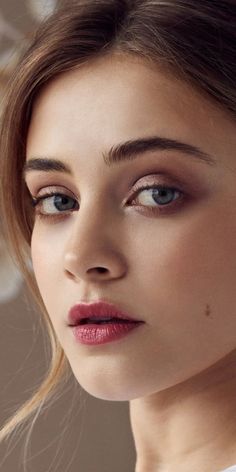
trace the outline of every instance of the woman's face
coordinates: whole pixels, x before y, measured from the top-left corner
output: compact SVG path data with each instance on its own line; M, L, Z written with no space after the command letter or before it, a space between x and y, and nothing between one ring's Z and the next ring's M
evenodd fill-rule
M67 195L73 211L55 207L53 196L38 205L32 237L32 261L38 286L56 333L68 359L75 376L83 388L95 397L111 400L128 400L155 393L194 377L236 348L236 160L235 156L236 140L235 125L225 113L186 84L136 58L115 55L96 60L80 69L64 73L45 87L35 103L27 141L27 161L40 157L60 161L71 169L71 173L57 170L29 170L26 174L27 186L34 197L42 196L51 191ZM121 309L146 322L130 334L118 340L104 344L88 346L76 341L68 324L68 311L76 303L82 301L96 301L102 299L113 303ZM124 142L149 137L158 137L182 142L200 149L202 154L186 149L174 148L169 141L166 149L154 148L131 155L129 159L107 165L103 157L110 149ZM168 187L163 195L151 187L159 185Z

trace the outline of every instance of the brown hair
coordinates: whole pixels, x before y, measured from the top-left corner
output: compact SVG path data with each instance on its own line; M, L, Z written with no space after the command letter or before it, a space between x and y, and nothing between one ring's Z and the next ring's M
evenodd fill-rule
M236 114L236 5L235 0L163 0L79 0L64 3L45 21L40 25L32 43L21 59L11 79L5 99L0 138L1 148L1 189L2 215L10 249L15 261L20 268L33 295L42 312L51 343L51 360L47 375L42 384L33 395L7 422L0 431L0 440L6 437L33 412L39 410L44 402L52 395L66 371L68 364L63 350L59 343L39 292L35 278L28 266L27 261L30 255L30 246L34 217L27 190L22 178L22 172L26 151L26 139L34 100L41 87L61 73L87 63L95 58L116 52L138 56L153 65L160 64L174 76L179 77L191 84L235 118Z

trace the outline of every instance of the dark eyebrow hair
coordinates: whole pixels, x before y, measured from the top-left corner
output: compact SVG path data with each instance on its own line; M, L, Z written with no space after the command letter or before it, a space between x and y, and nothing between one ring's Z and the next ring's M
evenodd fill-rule
M140 139L131 140L115 145L107 152L102 154L105 164L109 166L125 160L134 160L137 156L151 151L172 150L180 151L185 154L192 155L192 157L200 161L203 161L210 165L215 165L216 163L212 156L195 146L179 141L172 139L153 136L155 137L138 138ZM24 177L27 172L32 170L65 172L71 174L72 174L72 170L68 165L57 159L39 158L30 158L25 164L23 170Z

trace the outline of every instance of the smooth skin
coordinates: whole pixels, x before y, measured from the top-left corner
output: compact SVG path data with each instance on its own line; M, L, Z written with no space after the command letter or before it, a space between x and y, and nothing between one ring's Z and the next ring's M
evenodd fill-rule
M25 173L26 184L32 196L37 197L53 191L67 196L59 206L51 195L37 206L32 238L32 261L38 286L54 328L77 380L86 391L100 399L130 402L130 418L137 453L136 472L216 472L236 463L236 156L236 124L226 111L172 74L139 58L114 53L108 56L94 60L80 68L64 73L45 86L35 102L27 140L27 162L38 157L58 159L71 168L71 173L57 171L32 170ZM125 337L102 345L88 346L77 343L67 323L68 309L79 301L92 301L106 299L145 323ZM185 152L173 149L142 152L134 158L108 166L102 157L110 148L121 142L151 136L173 139L198 147L211 158L211 163ZM164 185L168 192L162 195L152 189L153 185ZM147 185L152 188L140 190Z

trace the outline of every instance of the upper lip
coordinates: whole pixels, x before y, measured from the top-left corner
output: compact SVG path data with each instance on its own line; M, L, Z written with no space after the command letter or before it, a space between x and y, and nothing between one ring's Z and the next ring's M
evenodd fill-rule
M68 316L68 326L74 326L79 324L80 320L87 318L95 318L99 319L99 317L115 317L135 322L144 322L139 319L135 319L126 312L124 312L119 309L112 303L100 300L100 301L93 302L87 303L83 302L75 304L69 311Z

